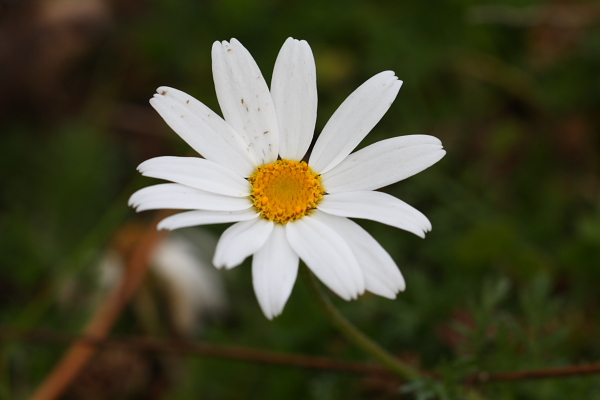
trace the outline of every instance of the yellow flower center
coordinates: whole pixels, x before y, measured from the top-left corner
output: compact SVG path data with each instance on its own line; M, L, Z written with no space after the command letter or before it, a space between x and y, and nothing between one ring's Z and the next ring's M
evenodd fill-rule
M320 181L321 177L312 171L306 162L298 162L282 159L270 164L259 166L248 179L252 185L251 198L255 207L263 217L269 220L284 224L298 219L306 215L310 210L315 209L318 203L325 193Z

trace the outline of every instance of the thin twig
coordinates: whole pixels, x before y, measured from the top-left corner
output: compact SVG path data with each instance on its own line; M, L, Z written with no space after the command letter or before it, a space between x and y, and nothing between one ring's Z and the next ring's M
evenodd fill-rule
M596 363L594 364L572 365L571 366L548 368L528 370L497 372L493 373L483 372L476 373L467 377L466 382L472 384L515 381L537 379L542 379L566 377L595 374L600 374L600 364Z
M180 340L162 340L143 337L125 336L96 337L91 335L69 334L38 330L34 331L26 331L8 328L0 328L0 339L12 339L53 344L67 344L75 341L96 347L121 347L128 350L173 353L196 356L220 358L273 365L342 372L346 372L370 375L392 376L386 369L380 366L357 362L345 361L325 357L286 353L234 346L209 345L195 342Z
M127 303L135 293L146 273L150 254L163 235L155 228L158 221L166 216L163 212L159 212L134 249L127 263L127 269L124 277L105 300L84 330L84 335L100 339L106 337ZM98 348L86 341L76 341L38 388L30 400L54 400L60 397L95 353Z
M174 353L186 355L218 358L283 366L371 375L387 376L393 379L393 375L382 366L364 363L338 360L325 357L285 353L235 346L209 345L190 341L172 340L163 340L132 336L109 336L101 337L82 334L71 334L40 330L30 331L5 327L0 327L0 339L25 341L37 343L60 344L70 344L75 341L98 347L118 347L134 351L144 351ZM469 385L497 382L505 382L535 379L542 379L568 377L600 373L600 363L530 370L497 372L496 373L480 372L468 376L465 381ZM432 376L436 376L435 372L430 374Z

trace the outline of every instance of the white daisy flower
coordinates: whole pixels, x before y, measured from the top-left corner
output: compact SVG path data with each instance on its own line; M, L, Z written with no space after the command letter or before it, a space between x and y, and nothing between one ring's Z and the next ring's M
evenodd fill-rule
M215 42L212 48L213 72L217 96L224 119L194 98L174 88L160 87L150 102L173 130L204 158L158 157L142 163L138 168L143 175L175 182L151 186L140 190L131 196L129 203L139 211L153 209L190 209L159 222L158 229L175 229L199 225L236 222L221 235L213 260L216 267L233 268L252 255L253 286L260 306L267 318L271 319L281 313L291 293L301 259L324 284L345 300L355 299L366 291L392 299L405 288L404 279L391 257L373 237L349 218L370 219L411 232L421 237L432 228L430 222L422 213L391 195L374 190L409 177L431 166L446 154L437 138L425 135L402 136L381 141L350 154L389 109L402 84L392 71L381 72L365 82L346 99L333 115L319 136L307 162L303 161L313 137L317 110L317 96L315 62L308 43L289 38L282 47L275 64L270 90L250 53L236 40Z

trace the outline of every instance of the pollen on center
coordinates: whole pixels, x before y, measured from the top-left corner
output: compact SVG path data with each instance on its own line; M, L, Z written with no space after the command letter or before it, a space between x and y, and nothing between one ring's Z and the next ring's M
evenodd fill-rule
M270 164L259 166L248 179L252 185L251 198L255 207L265 219L284 224L299 219L315 208L325 192L320 181L321 177L312 171L307 163L282 159Z

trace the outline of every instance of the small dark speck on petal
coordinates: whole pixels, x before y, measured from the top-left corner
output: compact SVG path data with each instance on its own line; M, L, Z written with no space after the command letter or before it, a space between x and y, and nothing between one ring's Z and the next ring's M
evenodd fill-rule
M231 49L226 50L229 52L230 52L233 50Z
M245 101L242 97L241 102L241 104L245 104Z
M167 93L166 89L165 91L164 89L163 92L162 90L160 94L162 95L166 95Z
M261 111L261 108L258 108L258 111Z
M190 102L190 100L186 100L186 104L189 104Z
M262 134L268 134L269 132L270 131L266 131Z

